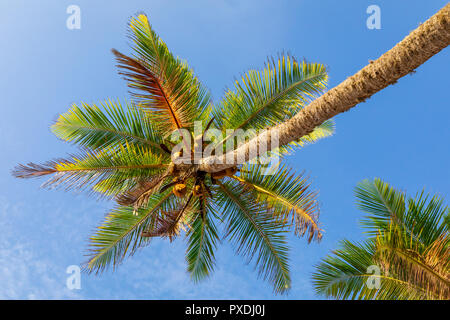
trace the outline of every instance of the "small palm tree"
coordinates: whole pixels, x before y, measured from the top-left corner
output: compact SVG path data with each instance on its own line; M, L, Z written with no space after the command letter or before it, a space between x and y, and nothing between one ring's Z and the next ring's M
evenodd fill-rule
M321 239L316 192L310 190L308 179L282 165L271 175L266 175L265 166L260 163L236 165L223 171L211 173L200 170L196 164L179 164L180 158L192 160L199 147L201 152L224 149L239 130L262 129L284 121L300 110L312 99L324 91L327 79L326 68L321 64L298 62L290 56L281 56L278 61L270 60L263 71L249 71L235 86L235 90L229 90L221 102L213 106L209 95L186 63L175 57L152 29L145 15L141 14L130 20L130 37L133 43L134 56L126 56L113 49L119 69L132 91L133 101L124 103L108 100L99 105L91 104L74 105L52 125L52 130L60 139L76 144L83 149L79 155L42 164L17 165L13 173L16 177L25 178L53 175L44 185L51 187L63 186L67 189L86 190L117 201L117 205L90 239L90 258L86 265L87 272L100 272L111 266L115 267L126 257L147 244L154 237L174 238L184 231L188 241L186 256L189 272L194 280L199 280L210 274L215 264L214 252L219 241L218 223L223 223L225 237L235 244L237 252L256 262L260 275L271 281L276 292L285 292L290 286L286 233L291 225L297 235L307 235L308 241ZM332 134L333 122L326 121L309 134L271 152L283 158L292 150ZM206 143L207 131L213 128L224 134L222 138ZM196 128L199 122L201 127L200 133Z
M356 188L356 194L359 201L359 208L369 214L362 222L370 237L362 243L354 243L347 240L341 241L340 248L322 260L313 276L314 285L318 294L340 299L450 299L450 256L449 247L450 241L448 219L450 212L449 207L443 205L443 200L436 196L425 195L423 191L414 198L406 198L404 193L396 190L377 178L374 182L364 181Z

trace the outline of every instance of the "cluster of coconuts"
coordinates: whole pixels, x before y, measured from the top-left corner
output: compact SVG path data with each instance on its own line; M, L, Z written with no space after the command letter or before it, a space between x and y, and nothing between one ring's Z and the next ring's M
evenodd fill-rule
M184 196L186 193L186 184L182 183L177 183L173 188L173 192L175 196L180 197L184 197Z
M219 172L211 173L211 178L213 182L216 180L222 179L226 177L230 177L236 174L237 170L237 167L231 167L233 168L228 168ZM173 190L174 195L178 197L184 197L187 191L187 189L186 184L182 181L174 185ZM202 193L202 186L198 184L194 186L193 193L196 196L200 196ZM175 181L178 179L176 178L173 180Z
M214 185L216 180L222 179L227 176L230 177L236 174L238 170L237 167L232 167L221 171L210 174L212 182ZM187 191L186 185L184 181L180 181L180 182L174 185L173 190L174 195L178 197L184 197ZM205 147L205 143L203 140L203 133L194 138L194 150L196 150L201 146L202 151ZM193 194L196 196L201 196L203 192L201 184L196 184L193 189ZM173 156L173 160L175 161L183 156L183 150L178 151L180 152L175 152ZM212 123L212 119L207 125L205 132ZM174 182L176 182L178 178L174 178Z

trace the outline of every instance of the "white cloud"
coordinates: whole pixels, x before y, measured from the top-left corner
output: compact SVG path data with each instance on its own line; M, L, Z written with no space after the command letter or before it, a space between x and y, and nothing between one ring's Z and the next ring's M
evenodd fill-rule
M23 206L19 205L11 205L2 197L0 211L0 223L1 227L0 238L0 299L76 299L81 297L77 292L69 290L65 286L65 281L66 275L60 270L62 269L58 262L52 261L47 257L42 257L33 244L29 242L16 226L14 222L16 218L20 217Z

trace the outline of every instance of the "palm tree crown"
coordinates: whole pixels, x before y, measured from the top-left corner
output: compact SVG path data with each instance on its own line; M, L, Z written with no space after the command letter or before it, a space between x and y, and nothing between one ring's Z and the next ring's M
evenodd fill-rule
M448 219L450 212L450 208L443 205L443 200L438 197L426 195L423 191L414 197L407 198L404 192L398 191L377 178L373 183L366 180L359 184L356 190L360 209L369 214L362 222L369 235L369 239L360 243L354 243L347 240L341 241L340 248L322 260L313 276L315 289L319 294L340 299L446 299L450 299L450 243Z
M277 60L270 60L262 71L249 71L219 103L213 106L209 94L185 62L175 57L153 30L144 14L131 18L129 31L132 42L133 56L127 56L113 49L121 73L131 89L132 101L123 103L109 100L99 104L74 105L51 126L57 137L81 146L81 154L41 164L18 165L13 173L16 177L25 178L52 175L45 186L81 189L115 200L117 205L90 239L90 257L85 269L90 272L100 272L111 266L116 266L139 248L148 244L153 237L165 237L172 240L183 231L188 239L186 257L189 271L194 280L199 280L210 274L215 264L214 252L220 240L218 228L219 224L224 225L224 236L234 244L237 252L256 262L260 275L269 280L277 292L285 292L290 286L286 233L292 225L297 235L307 235L309 241L321 239L316 195L306 177L294 173L283 164L271 175L265 175L265 166L260 163L243 163L220 172L210 173L199 170L195 164L177 165L175 161L181 157L193 159L196 147L203 153L212 145L216 151L235 140L234 130L261 130L290 118L325 89L327 78L326 68L322 64L298 62L290 56L284 55ZM332 134L334 129L332 122L326 121L309 134L271 152L283 158L292 150ZM211 127L223 133L223 139L216 139L207 144L205 135ZM180 142L185 148L174 152ZM200 123L200 132L195 131L195 123Z

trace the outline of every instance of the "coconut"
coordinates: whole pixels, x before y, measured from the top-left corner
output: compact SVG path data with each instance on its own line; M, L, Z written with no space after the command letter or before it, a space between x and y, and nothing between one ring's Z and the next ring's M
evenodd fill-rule
M176 184L173 188L173 193L178 197L183 197L186 193L186 185L182 183L178 183L180 184Z
M202 190L200 185L196 185L194 188L193 193L196 196L200 196L202 194Z

